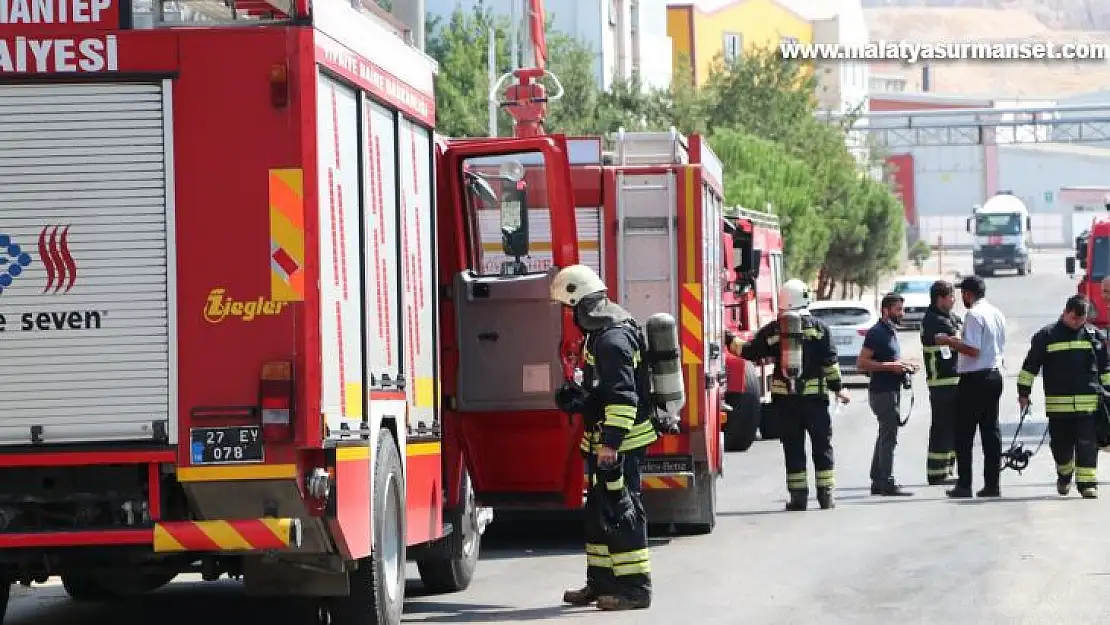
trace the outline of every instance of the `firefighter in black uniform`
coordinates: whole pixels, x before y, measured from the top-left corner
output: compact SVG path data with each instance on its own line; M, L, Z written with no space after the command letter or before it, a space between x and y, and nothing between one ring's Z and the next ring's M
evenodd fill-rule
M811 442L818 502L822 509L834 508L834 454L831 442L832 432L828 392L833 391L841 402L848 403L850 397L842 386L837 353L833 346L828 325L809 314L810 292L805 282L796 279L786 282L779 292L780 317L762 327L748 344L741 346L740 355L750 361L769 359L775 363L772 387L773 411L784 452L787 486L790 498L785 508L790 511L806 510L809 492L805 439L807 432ZM797 320L797 327L790 328L791 322L786 320L792 316Z
M959 375L957 371L957 353L946 346L937 345L935 338L938 333L955 337L959 335L961 320L952 312L955 301L955 290L952 284L943 280L938 280L930 287L930 305L926 312L921 325L921 340L929 390L931 412L926 473L928 484L935 485L951 483L955 468L956 455L954 446L955 406Z
M1110 384L1110 362L1103 339L1098 331L1086 323L1090 304L1085 296L1075 295L1068 299L1063 314L1056 323L1045 326L1032 337L1030 348L1018 376L1017 386L1020 406L1024 410L1029 404L1032 384L1037 374L1043 371L1043 388L1045 396L1045 409L1049 422L1050 445L1057 467L1057 490L1060 495L1068 495L1073 478L1082 497L1090 499L1097 498L1097 465L1098 449L1096 427L1096 413L1099 408L1100 396Z
M649 368L644 357L647 345L641 330L629 313L608 299L604 282L589 267L577 265L561 269L551 284L551 299L573 309L575 322L586 335L582 384L568 383L555 396L560 408L570 414L582 414L585 424L582 450L586 456L590 484L585 508L587 570L585 587L564 593L564 602L574 605L596 604L602 610L647 609L651 603L650 556L648 546L646 517L642 501L639 463L647 447L659 438L651 417Z

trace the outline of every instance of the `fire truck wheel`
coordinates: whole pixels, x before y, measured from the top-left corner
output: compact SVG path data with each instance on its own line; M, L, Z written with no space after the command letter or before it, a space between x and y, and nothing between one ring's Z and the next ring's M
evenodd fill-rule
M405 485L400 456L389 429L382 428L378 437L374 470L373 541L371 556L358 560L358 567L349 573L350 595L335 599L330 609L330 625L400 625L405 585L406 542L405 537Z
M109 601L118 598L93 577L78 575L61 575L63 588L72 600L83 602L96 602Z
M464 470L462 484L461 483L463 508L452 513L449 520L453 528L460 528L457 533L453 532L451 538L451 557L447 559L426 559L417 562L418 569L425 591L431 594L442 594L463 591L470 585L478 562L481 539L478 516L480 512L468 473Z
M9 603L11 588L11 584L9 583L3 585L0 589L0 623L4 622Z
M175 573L160 573L121 571L108 571L95 575L62 575L63 590L75 601L88 602L105 602L140 596L157 590L168 584L176 577Z
M730 394L730 404L732 408L725 427L725 450L732 452L740 452L747 451L755 441L760 425L762 412L760 402L759 376L754 367L746 363L745 384L745 389L743 393Z

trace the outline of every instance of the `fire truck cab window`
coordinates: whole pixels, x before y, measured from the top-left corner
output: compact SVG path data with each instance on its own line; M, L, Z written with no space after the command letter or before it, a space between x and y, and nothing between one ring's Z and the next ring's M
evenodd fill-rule
M1092 248L1090 256L1091 260L1090 275L1092 280L1100 280L1110 274L1110 237L1096 237L1090 244Z
M471 232L478 235L471 242L477 248L475 272L480 275L543 273L552 267L549 206L546 190L546 170L542 154L535 152L468 158L463 165L466 190L467 218Z
M1021 234L1021 216L1014 214L1006 215L987 215L976 217L976 230L975 234L981 236L993 236L1016 235Z

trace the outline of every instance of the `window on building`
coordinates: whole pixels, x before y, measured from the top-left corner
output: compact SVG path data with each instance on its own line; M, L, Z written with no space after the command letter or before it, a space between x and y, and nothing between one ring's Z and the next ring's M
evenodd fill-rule
M738 33L725 33L723 37L723 53L725 62L734 62L740 59L742 55L743 41L743 36Z

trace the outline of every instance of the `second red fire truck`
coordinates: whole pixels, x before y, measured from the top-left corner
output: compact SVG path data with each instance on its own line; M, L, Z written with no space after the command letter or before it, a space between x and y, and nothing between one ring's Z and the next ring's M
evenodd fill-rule
M650 521L690 533L711 532L716 522L716 484L723 470L722 401L727 383L723 345L724 328L753 331L774 313L774 285L781 281L781 239L775 215L741 209L737 217L724 217L721 163L699 135L687 137L674 132L617 132L605 151L600 136L568 139L578 241L582 261L599 272L609 287L610 296L640 319L665 311L678 320L687 403L681 414L681 433L663 436L649 451L641 479ZM523 261L535 272L552 267L547 209L531 202L531 251ZM763 368L741 362L755 376L755 384L739 390L746 402L732 410L737 429L759 425L760 406L769 386L763 379ZM480 213L484 269L493 273L508 260L501 248L500 215L492 210ZM581 497L569 497L571 508L580 506ZM571 492L580 485L568 484Z

